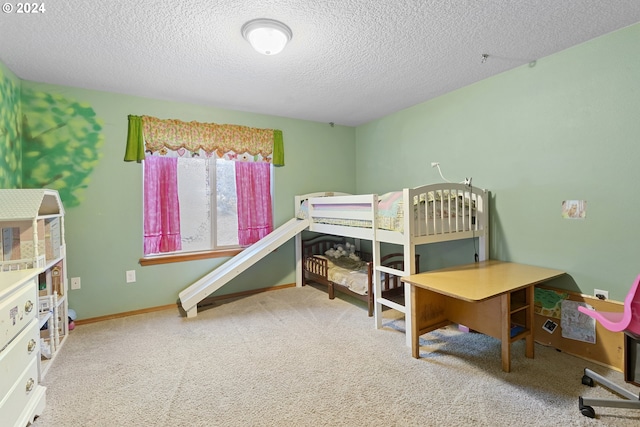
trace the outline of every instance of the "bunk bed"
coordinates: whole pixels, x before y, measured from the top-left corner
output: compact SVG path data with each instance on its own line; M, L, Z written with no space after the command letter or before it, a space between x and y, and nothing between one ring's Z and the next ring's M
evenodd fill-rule
M368 316L372 318L374 310L374 293L373 284L374 264L370 253L362 252L357 248L358 244L343 237L326 235L315 236L302 241L303 285L310 283L315 283L326 287L330 299L335 299L335 290L348 295L367 303ZM379 281L383 298L396 301L399 297L403 297L404 286L400 276L394 275L387 272L381 272ZM404 270L404 262L403 253L391 253L381 257L380 264L391 269ZM416 268L420 264L416 253Z
M489 238L489 191L465 184L451 183L438 183L382 194L350 195L346 193L330 192L319 192L294 197L296 218L309 220L308 230L315 233L347 237L371 241L373 270L401 277L417 273L417 266L415 260L416 246L439 242L466 239L478 239L477 261L488 259ZM411 344L410 294L405 293L404 304L383 297L378 274L373 274L374 300L374 315L376 327L382 328L382 306L390 307L405 314L407 345ZM402 246L404 263L402 270L381 265L381 242ZM296 272L300 285L303 277L302 248L302 239L299 234L296 238Z

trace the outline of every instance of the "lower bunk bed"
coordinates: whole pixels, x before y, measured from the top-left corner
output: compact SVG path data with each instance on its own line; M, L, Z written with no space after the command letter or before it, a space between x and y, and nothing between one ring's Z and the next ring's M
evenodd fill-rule
M330 299L334 299L336 291L352 296L367 303L368 316L373 317L375 304L375 296L373 278L375 268L371 253L360 252L357 243L353 240L337 236L326 236L322 235L302 240L303 285L312 282L326 287ZM381 294L384 298L404 304L404 286L400 276L385 272L379 272L380 278ZM404 271L404 253L391 253L380 257L380 265L396 270ZM415 265L417 271L419 264L419 254L415 254Z
M489 253L489 191L464 183L437 183L381 194L352 195L336 192L319 192L295 196L295 218L309 220L308 231L322 235L331 235L371 242L373 264L373 271L402 277L417 273L415 258L417 246L434 243L470 239L474 241L475 261L487 260ZM411 303L409 295L405 295L404 305L385 297L381 291L382 286L374 286L374 315L376 328L382 328L382 306L404 312L407 336L407 345L411 346ZM403 268L397 269L384 266L381 261L381 244L394 245L403 251L404 261ZM304 267L302 260L302 240L299 234L296 238L296 278L298 285L302 279ZM378 273L372 275L374 281L380 280Z

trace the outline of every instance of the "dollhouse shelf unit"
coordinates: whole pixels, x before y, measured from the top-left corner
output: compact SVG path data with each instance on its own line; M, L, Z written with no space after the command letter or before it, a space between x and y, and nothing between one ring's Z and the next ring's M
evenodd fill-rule
M57 191L48 189L0 189L0 275L6 272L30 269L38 270L37 284L40 337L39 347L40 353L39 372L41 381L64 343L68 334L68 309L66 267L66 252L64 234L64 209Z

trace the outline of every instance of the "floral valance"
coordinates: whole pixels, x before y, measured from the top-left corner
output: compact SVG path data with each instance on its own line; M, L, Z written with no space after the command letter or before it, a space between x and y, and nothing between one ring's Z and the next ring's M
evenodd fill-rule
M160 119L149 116L137 116L129 115L129 121L127 146L124 160L141 162L145 156L145 152L164 154L169 150L175 152L186 151L192 153L202 152L222 158L247 161L253 158L272 163L277 166L284 166L283 138L281 130L251 128L246 126L210 123L188 122L172 119Z

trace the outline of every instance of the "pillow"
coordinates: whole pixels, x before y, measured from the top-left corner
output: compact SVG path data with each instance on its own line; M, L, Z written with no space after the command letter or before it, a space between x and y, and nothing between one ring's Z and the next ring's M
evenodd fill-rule
M334 247L326 251L325 254L332 263L336 266L352 270L358 270L362 268L366 265L366 262L360 260L360 259L355 253L355 246L348 242L345 244L335 244Z

